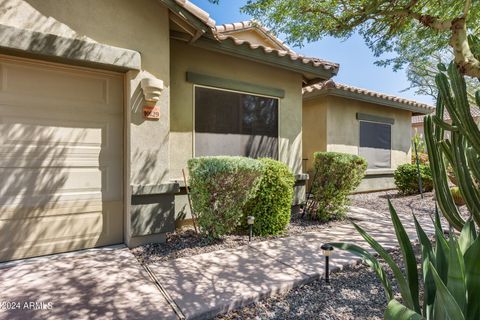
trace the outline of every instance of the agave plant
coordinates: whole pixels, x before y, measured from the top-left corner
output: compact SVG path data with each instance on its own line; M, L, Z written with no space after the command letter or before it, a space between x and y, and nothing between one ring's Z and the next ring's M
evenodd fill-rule
M356 245L347 243L330 243L335 247L348 251L361 257L374 271L381 282L385 292L388 303L384 319L480 319L480 239L477 235L475 224L471 219L466 221L458 237L452 232L447 240L444 236L438 212L435 218L435 243L433 244L413 214L417 235L421 245L421 264L424 293L422 304L419 298L419 291L420 283L417 262L411 242L395 210L389 200L389 209L395 232L401 250L405 272L395 262L389 253L373 238L358 225L352 222L355 228L365 240L388 265L392 272L397 283L401 296L401 302L395 299L391 283L385 271L375 256L366 250Z

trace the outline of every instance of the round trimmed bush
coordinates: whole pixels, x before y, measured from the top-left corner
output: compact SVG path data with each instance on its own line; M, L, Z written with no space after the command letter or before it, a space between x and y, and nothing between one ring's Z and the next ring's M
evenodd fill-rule
M419 193L418 174L416 164L405 164L398 166L394 173L394 178L395 184L398 189L402 194L407 195L415 194ZM420 164L420 172L421 174L423 191L427 192L433 190L433 181L430 166Z
M244 227L247 228L246 217L250 215L255 216L255 221L253 227L254 234L263 236L268 235L276 235L284 232L290 221L293 196L294 177L287 165L281 162L266 158L259 159L263 166L263 173L254 197L249 200L244 209Z
M312 183L312 192L317 203L318 207L315 213L315 218L321 221L326 221L343 218L347 210L348 202L348 195L356 189L365 175L367 164L366 160L360 156L336 152L316 152L314 155L314 171L310 176L315 177L314 172L317 172L315 180Z
M198 218L198 223L202 232L213 238L218 238L223 235L232 233L241 225L243 216L243 209L248 200L255 196L259 181L263 171L263 166L261 162L254 159L243 157L234 157L221 156L217 157L201 157L188 160L188 167L190 174L190 182L191 196L193 209Z

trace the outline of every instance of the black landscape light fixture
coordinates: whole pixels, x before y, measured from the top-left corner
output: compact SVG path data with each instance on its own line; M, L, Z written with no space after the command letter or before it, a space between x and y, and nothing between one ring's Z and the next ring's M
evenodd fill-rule
M332 254L334 249L332 245L328 244L323 244L321 247L323 255L325 256L325 279L326 283L330 283L329 278L329 258Z
M253 230L253 226L255 218L254 216L249 216L247 217L247 221L249 228L249 242L251 241Z

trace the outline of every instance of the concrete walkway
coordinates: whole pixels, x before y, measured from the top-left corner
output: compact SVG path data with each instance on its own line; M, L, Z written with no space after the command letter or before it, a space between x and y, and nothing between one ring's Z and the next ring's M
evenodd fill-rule
M322 277L324 273L324 260L320 247L323 243L337 241L351 242L369 248L351 224L346 224L328 229L321 233L312 233L270 241L259 242L238 248L218 251L149 265L157 280L166 290L187 319L207 319L217 314L242 306L266 296L287 291L293 287ZM365 229L385 247L390 248L397 246L394 230L389 218L377 213L353 207L349 216ZM335 251L332 261L333 269L358 262L359 258L342 251ZM417 237L412 217L400 217L412 240ZM421 219L421 223L427 233L433 233L433 227L429 219Z
M323 243L335 241L353 242L368 248L350 223L329 228L320 233L316 232L274 240L252 243L251 245L153 264L144 269L127 248L112 248L96 249L41 258L29 259L20 262L0 264L0 319L183 319L201 319L210 318L217 314L242 306L266 296L287 291L293 287L322 277L324 272L324 260L320 247ZM355 220L387 248L396 246L395 236L389 217L359 208L352 208L349 217ZM360 260L347 252L335 251L332 261L333 269L356 263ZM412 239L417 238L412 217L400 217ZM421 223L429 234L433 232L432 225L429 219L423 219Z
M172 309L146 272L127 248L119 247L88 250L39 258L29 259L18 262L0 264L0 319L5 320L26 319L30 320L37 319L178 319Z

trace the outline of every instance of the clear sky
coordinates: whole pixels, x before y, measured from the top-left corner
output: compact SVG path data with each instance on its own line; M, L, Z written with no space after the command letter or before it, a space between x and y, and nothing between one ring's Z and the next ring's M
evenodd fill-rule
M426 103L433 104L432 98L428 96L423 96L415 95L414 90L401 92L410 85L404 71L393 72L392 68L388 68L379 67L374 65L375 58L360 36L354 36L344 41L339 39L331 38L325 38L317 42L305 44L303 48L292 48L296 51L305 55L316 57L341 64L339 74L334 78L337 82L381 92L415 100ZM251 19L247 15L240 13L240 8L247 0L221 0L219 5L212 4L207 0L189 0L198 6L209 13L211 17L215 20L217 24L237 22Z

